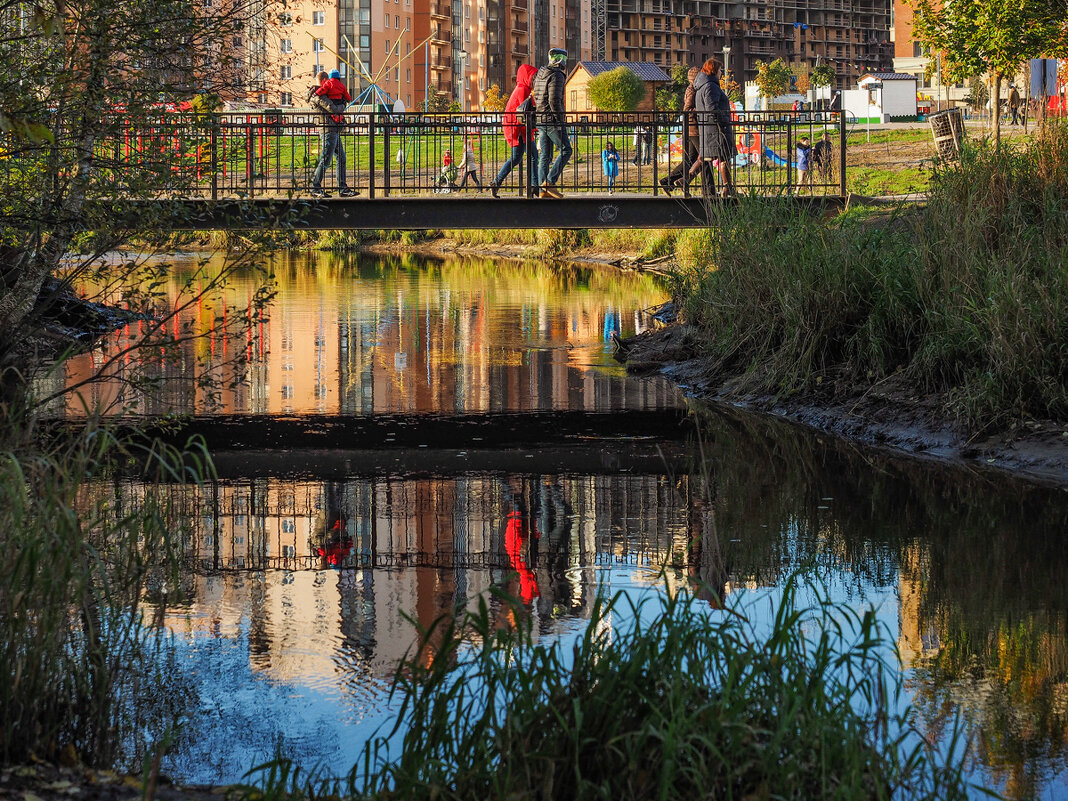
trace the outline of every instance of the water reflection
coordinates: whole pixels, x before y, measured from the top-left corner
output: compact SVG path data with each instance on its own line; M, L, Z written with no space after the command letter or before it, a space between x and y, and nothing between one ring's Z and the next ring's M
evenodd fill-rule
M655 589L661 565L687 562L687 480L658 475L562 476L531 474L430 479L380 478L328 482L266 479L171 490L172 527L185 533L185 604L168 609L163 619L194 669L200 709L168 769L190 781L234 780L255 761L268 759L282 742L290 755L343 773L357 760L363 741L386 719L388 686L398 663L417 640L413 625L428 628L440 617L481 597L500 627L515 626L514 609L488 592L493 586L522 601L539 637L557 636L588 619L599 586ZM137 483L97 488L127 505L143 489Z
M181 306L173 325L174 331L197 331L204 336L183 343L172 353L123 358L109 369L109 378L86 387L68 401L67 414L80 414L83 407L124 408L133 413L368 414L395 412L479 412L566 409L604 410L658 406L677 402L677 394L663 382L627 382L610 357L611 334L630 335L651 324L640 310L665 300L665 291L654 278L603 270L470 259L430 261L401 257L383 259L322 253L281 253L273 258L277 295L268 312L241 321L240 341L222 335L254 295L261 278L250 271L229 278L226 293L212 304L189 303L185 285L197 262L179 257L161 293L160 311ZM130 324L91 352L71 360L56 381L74 387L135 341L140 325ZM125 380L147 375L161 383L150 393L132 391Z
M422 626L476 598L488 598L499 626L514 625L510 612L486 593L495 586L522 600L540 637L558 636L582 626L600 584L634 593L656 590L662 565L672 586L689 586L715 605L740 592L773 597L789 573L802 568L822 576L835 600L848 604L876 603L902 655L905 681L925 731L934 741L945 737L958 710L970 724L974 777L1014 798L1065 797L1068 718L1068 593L1063 580L1068 564L1061 542L1068 513L1066 493L876 456L767 421L713 414L703 425L704 469L685 476L646 474L567 475L510 473L415 478L399 476L321 480L248 479L222 482L203 491L175 488L176 527L185 528L189 605L169 612L167 623L207 665L229 653L231 676L246 675L242 697L259 707L201 718L198 741L172 767L178 775L206 778L195 756L219 739L251 738L234 752L243 758L268 757L277 739L311 764L326 756L308 744L337 743L329 766L345 771L357 757L357 745L386 715L384 692L396 661L416 640L405 614ZM308 693L331 701L336 717L312 710L306 720L292 704L307 704ZM256 735L234 735L230 715L251 725ZM137 485L125 484L108 492L136 495ZM218 700L215 678L202 691ZM771 615L771 607L752 607L754 615Z
M889 590L895 595L897 642L909 689L930 738L946 737L953 715L960 710L972 728L974 768L982 783L1004 792L1009 798L1068 797L1068 635L1066 631L1068 554L1062 544L1068 521L1068 495L1062 490L1044 489L999 477L970 475L916 462L897 460L770 422L716 414L705 425L710 471L703 485L712 525L706 525L704 542L723 554L732 581L775 586L791 570L811 567L837 584L837 596L845 602Z

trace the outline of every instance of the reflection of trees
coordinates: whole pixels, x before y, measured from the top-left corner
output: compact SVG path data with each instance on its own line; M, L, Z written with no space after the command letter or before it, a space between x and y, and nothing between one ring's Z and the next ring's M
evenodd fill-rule
M1029 797L1044 773L1064 766L1068 712L1068 633L1066 627L1068 557L1061 540L1068 512L1064 494L994 476L976 476L918 461L894 460L782 424L730 415L708 417L704 433L710 504L715 514L715 536L735 575L772 583L794 567L839 568L856 581L898 588L901 595L901 651L913 660L916 704L932 732L940 732L957 704L976 728L976 753L1015 797Z

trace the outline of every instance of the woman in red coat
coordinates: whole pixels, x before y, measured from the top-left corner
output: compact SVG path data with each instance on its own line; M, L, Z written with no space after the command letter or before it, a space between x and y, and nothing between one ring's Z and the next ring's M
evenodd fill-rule
M535 67L523 64L518 67L516 79L516 86L509 98L503 117L503 130L506 141L512 147L511 158L503 164L498 174L490 185L492 195L497 198L499 188L513 168L521 164L527 145L534 149L534 130L526 131L526 111L533 111L533 102L530 97L534 78L538 71ZM537 181L531 176L531 185L536 185ZM536 152L532 163L537 164Z

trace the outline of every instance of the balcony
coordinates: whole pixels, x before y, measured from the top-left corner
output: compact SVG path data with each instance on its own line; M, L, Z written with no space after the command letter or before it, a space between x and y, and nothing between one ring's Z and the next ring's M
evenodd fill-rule
M451 19L451 6L441 2L430 3L430 14L432 18Z
M524 56L528 55L529 51L528 45L524 43L514 42L512 46L511 52L516 55Z
M447 56L439 54L439 55L432 56L429 63L432 70L447 70L451 69L451 61Z
M528 11L528 0L512 0L511 5L511 9L514 11Z
M521 20L515 19L512 24L511 29L515 32L527 33L529 29L529 23L525 20Z
M443 29L440 26L432 29L430 36L430 40L432 44L447 45L451 45L451 32L447 30Z

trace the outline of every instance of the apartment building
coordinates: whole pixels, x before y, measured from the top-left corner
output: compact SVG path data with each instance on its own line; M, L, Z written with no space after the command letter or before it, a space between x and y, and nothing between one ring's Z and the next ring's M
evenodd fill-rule
M781 58L788 63L813 66L820 61L832 63L838 76L838 89L854 86L857 78L868 72L890 68L893 55L890 37L891 0L783 0L720 2L713 0L604 0L606 17L606 60L648 61L665 67L677 64L699 64L709 57L723 58L739 83L755 79L758 62Z
M432 89L459 103L464 111L480 111L486 91L496 83L506 95L514 84L514 76L521 63L542 64L550 47L566 47L574 60L590 59L594 52L594 3L602 0L297 0L283 6L280 0L253 0L251 17L244 35L234 38L233 47L244 55L245 77L227 99L236 104L252 104L263 107L303 107L307 88L319 70L338 68L355 99L373 84L380 91L367 93L366 109L382 98L402 100L406 108L417 109Z

